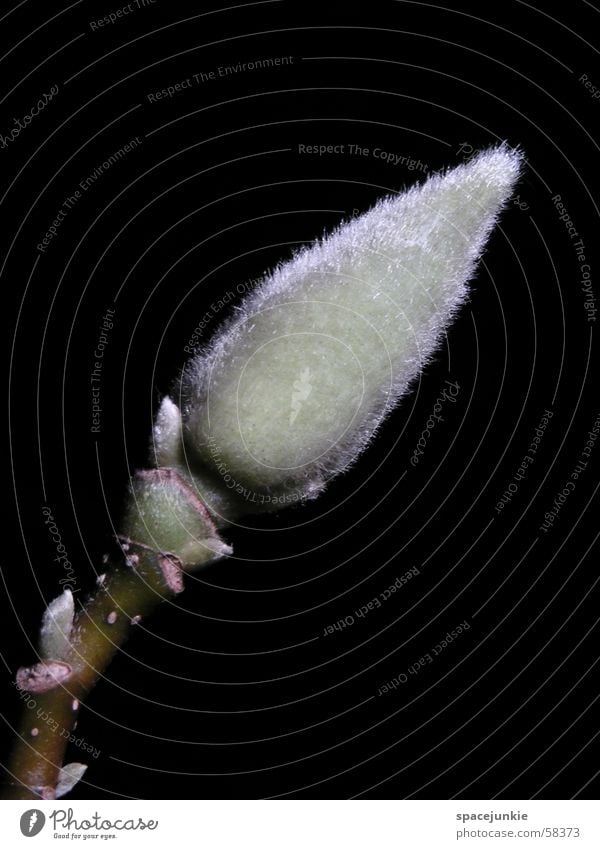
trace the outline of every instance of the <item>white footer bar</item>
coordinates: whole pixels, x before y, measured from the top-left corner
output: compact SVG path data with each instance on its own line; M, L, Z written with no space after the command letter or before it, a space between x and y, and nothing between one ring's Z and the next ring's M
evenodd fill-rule
M169 849L169 841L177 841L179 846L206 847L210 849L368 849L372 847L407 849L457 847L544 847L560 849L600 849L600 804L595 801L385 801L328 801L306 800L256 801L92 801L29 802L7 801L0 803L0 844L4 847L26 846L35 847L68 845L160 846Z

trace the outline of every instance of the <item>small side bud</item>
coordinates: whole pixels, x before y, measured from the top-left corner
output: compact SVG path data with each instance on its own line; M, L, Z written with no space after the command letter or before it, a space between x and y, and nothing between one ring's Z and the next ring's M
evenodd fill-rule
M44 612L40 631L39 646L41 658L52 660L60 660L66 658L70 649L70 639L74 616L74 602L72 592L67 589L50 603Z
M184 570L200 566L231 554L232 549L220 537L208 510L191 485L177 472L171 468L138 471L132 482L132 493L124 524L124 534L134 543L141 544L165 555L174 555Z
M179 467L182 462L182 423L180 410L172 401L169 396L165 396L162 401L157 413L153 430L151 450L154 454L156 465L160 467Z
M16 678L17 687L22 690L32 693L43 693L53 689L67 679L71 673L72 669L69 664L55 660L45 660L31 667L22 667L17 671Z
M87 769L87 765L75 762L64 766L60 770L57 784L55 792L55 799L61 798L71 791L76 784L80 781Z

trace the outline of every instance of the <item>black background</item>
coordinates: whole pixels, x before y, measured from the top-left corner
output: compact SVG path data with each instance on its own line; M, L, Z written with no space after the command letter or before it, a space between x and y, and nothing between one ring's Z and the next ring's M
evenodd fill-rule
M597 452L546 534L539 527L575 466L600 409L593 322L588 321L574 244L551 199L559 193L584 242L593 277L597 268L598 211L594 199L600 102L580 80L582 73L600 87L596 34L600 12L584 0L562 5L553 19L543 5L382 2L347 4L264 2L230 7L157 0L94 32L89 23L123 6L85 0L72 4L27 0L2 19L2 134L55 83L60 91L30 126L0 152L3 215L2 242L3 345L10 368L10 436L5 484L11 499L3 521L2 752L7 753L20 702L11 683L17 666L34 659L34 637L44 605L57 595L63 572L44 524L43 505L51 510L77 574L77 598L85 598L116 525L130 472L145 463L152 415L186 358L183 348L209 305L380 197L503 139L525 151L527 168L474 280L471 301L449 331L446 344L359 463L310 505L253 520L227 533L235 556L187 579L186 591L142 626L121 652L83 709L76 733L101 753L97 760L71 746L69 758L90 764L72 798L416 797L421 798L593 798L598 791L598 651ZM99 178L70 211L44 255L35 249L68 195L108 156L138 135L143 143ZM107 306L117 310L103 369L101 434L90 433L92 356ZM216 77L154 104L147 94L219 66L291 55L290 64ZM461 385L416 469L408 462L446 378ZM529 473L500 515L493 509L518 468L546 407L554 413ZM378 688L413 665L464 619L470 626L441 655L393 692L379 697ZM338 633L323 635L416 565L420 573L381 607ZM343 144L344 152L317 156L299 152L300 144ZM421 162L415 170L376 157L376 148ZM366 157L350 154L351 143L369 149Z

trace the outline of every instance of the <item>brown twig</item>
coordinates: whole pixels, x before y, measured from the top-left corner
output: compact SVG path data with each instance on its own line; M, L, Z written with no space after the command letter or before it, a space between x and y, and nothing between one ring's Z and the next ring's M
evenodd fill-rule
M53 799L68 742L77 721L80 705L102 675L119 647L128 637L131 629L150 613L163 599L171 597L182 587L180 567L175 557L156 552L143 545L124 544L122 562L111 565L99 581L98 589L76 616L71 637L71 650L61 663L68 673L57 675L50 669L37 674L36 669L43 664L19 670L16 683L31 694L36 710L29 710L26 703L7 770L10 777L1 796L7 799Z
M7 769L9 778L0 797L16 799L56 798L66 747L77 720L80 705L103 674L114 655L134 626L163 600L173 597L183 589L183 572L228 554L231 550L221 539L205 506L180 474L168 467L137 472L133 480L123 525L125 536L119 538L119 550L98 580L96 590L74 619L66 637L66 650L57 657L44 655L36 664L18 670L15 681L19 689L28 698ZM34 702L35 713L26 707L31 698Z

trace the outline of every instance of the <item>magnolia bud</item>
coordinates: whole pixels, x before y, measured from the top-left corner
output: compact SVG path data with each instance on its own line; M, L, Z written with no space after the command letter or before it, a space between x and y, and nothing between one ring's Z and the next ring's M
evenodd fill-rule
M509 197L519 173L521 154L503 146L486 151L450 171L431 176L424 184L379 201L369 212L346 223L269 274L207 345L185 368L178 388L183 416L169 399L162 406L155 434L158 465L174 466L194 480L200 494L214 513L229 518L258 509L271 509L318 495L327 481L352 463L431 357L449 323L467 296L467 284L500 210Z

